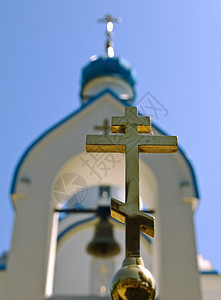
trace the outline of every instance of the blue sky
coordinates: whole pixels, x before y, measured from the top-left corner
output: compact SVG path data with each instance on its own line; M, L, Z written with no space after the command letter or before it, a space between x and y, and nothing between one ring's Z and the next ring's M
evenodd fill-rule
M129 61L136 71L138 79L136 87L138 101L149 91L169 111L168 115L161 113L151 119L168 133L179 136L179 143L191 159L196 172L201 198L199 206L195 215L196 233L198 251L213 263L214 267L221 272L221 240L220 236L221 220L220 215L221 207L219 186L221 165L220 158L220 148L221 144L219 127L221 106L221 20L220 16L221 4L220 0L152 1L143 0L135 1L47 0L32 1L28 0L3 0L0 4L0 31L1 41L0 72L1 87L0 92L1 106L1 167L0 194L1 204L0 227L0 252L9 249L14 215L12 205L9 199L9 190L14 169L21 155L31 142L49 127L79 107L80 75L81 69L93 54L102 55L104 51L104 25L95 21L108 12L123 18L123 23L115 26L115 53Z

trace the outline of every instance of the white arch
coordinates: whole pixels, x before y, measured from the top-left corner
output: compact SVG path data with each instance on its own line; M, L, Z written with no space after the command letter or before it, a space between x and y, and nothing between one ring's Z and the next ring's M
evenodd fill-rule
M53 190L56 179L68 170L68 162L75 165L72 172L80 172L82 165L76 160L85 150L86 134L95 134L94 125L103 124L103 119L124 114L124 106L112 96L105 93L99 100L93 102L78 113L64 122L46 135L31 148L18 168L12 196L16 203L16 216L11 250L8 263L7 276L4 291L4 300L42 300L45 296L45 289L49 296L52 289L47 290L46 280L52 282L48 275L52 275L55 256L57 230L56 226L57 222L54 210L61 203L54 197ZM195 196L193 177L190 169L183 156L179 153L175 155L153 154L141 155L142 160L140 169L141 179L141 196L144 201L149 201L148 207L156 209L156 237L154 243L155 259L154 264L156 268L153 273L159 280L158 284L161 288L160 292L165 300L176 298L183 300L189 298L199 300L199 287L192 213L192 201ZM108 174L103 181L104 185L108 182L122 186L123 176L119 176L120 172L124 169L123 165L112 170L114 175ZM88 173L87 178L89 186L97 183ZM175 280L177 284L173 291L170 286ZM183 278L188 281L188 290L186 290L186 283ZM29 179L24 181L22 178Z

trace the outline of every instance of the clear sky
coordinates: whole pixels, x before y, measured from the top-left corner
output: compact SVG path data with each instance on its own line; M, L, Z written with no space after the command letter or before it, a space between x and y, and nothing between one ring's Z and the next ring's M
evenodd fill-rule
M170 0L109 1L93 0L40 0L36 1L24 0L2 0L0 4L0 37L1 41L0 68L1 129L0 196L1 201L0 228L0 252L10 249L14 213L9 196L9 191L14 169L21 155L31 142L49 127L79 107L80 75L81 69L93 54L101 55L104 51L104 24L99 24L95 21L108 12L123 18L123 23L115 26L115 54L127 59L137 72L138 82L136 86L137 100L141 99L149 90L169 113L165 116L162 111L155 115L152 110L146 112L153 115L152 120L167 132L179 136L179 143L191 159L196 173L201 198L195 217L197 245L198 251L213 263L214 267L221 272L221 226L220 175L221 171L220 152L221 143L219 126L221 118L221 4L220 0L188 0L184 1Z

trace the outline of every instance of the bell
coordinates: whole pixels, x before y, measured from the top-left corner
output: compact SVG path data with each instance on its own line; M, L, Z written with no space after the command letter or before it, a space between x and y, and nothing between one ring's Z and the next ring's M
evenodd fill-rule
M122 267L114 276L112 280L111 287L111 295L113 300L131 300L135 299L144 300L154 300L156 292L156 286L155 281L151 273L144 267L142 257L137 258L133 257L127 257L123 262Z
M87 247L87 252L93 256L98 257L111 257L117 255L120 251L120 247L118 243L114 240L113 233L113 226L108 220L107 216L103 216L96 225L95 228L95 233L94 237Z

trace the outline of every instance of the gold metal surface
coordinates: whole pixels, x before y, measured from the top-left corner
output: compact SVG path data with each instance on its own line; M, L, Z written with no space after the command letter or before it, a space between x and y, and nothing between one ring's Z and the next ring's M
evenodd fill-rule
M136 139L130 141L134 142L138 148L140 153L172 153L177 151L177 137L173 136L152 136L138 135ZM126 153L126 144L128 144L128 136L124 135L116 135L118 136L111 135L107 136L103 135L101 140L101 135L88 135L87 138L86 152L98 152L121 153Z
M156 286L155 281L153 277L149 271L144 267L143 262L141 258L126 258L123 263L121 268L115 275L112 280L111 287L111 293L112 299L117 300L131 300L135 299L140 300L144 299L147 300L151 300L155 299L156 290Z
M126 163L126 186L125 191L126 195L124 203L112 198L111 201L111 216L121 222L126 224L126 257L120 270L115 275L112 281L111 288L111 295L113 300L130 300L134 299L143 300L141 299L150 300L155 299L156 287L155 282L150 272L144 268L142 260L140 257L140 231L152 237L154 236L154 218L140 211L139 200L139 153L172 153L178 150L177 137L173 136L164 136L144 135L151 132L151 126L150 117L138 116L136 107L125 107L125 116L119 117L112 117L112 133L118 133L118 135L93 135L87 136L86 148L87 152L106 152L125 153Z
M123 223L126 223L126 257L140 257L140 231L152 237L154 236L154 218L140 211L139 204L139 153L172 153L177 151L178 145L176 136L158 136L142 134L151 132L151 124L150 117L146 116L137 116L137 107L125 107L125 116L117 117L112 117L112 133L118 133L118 135L91 135L87 136L86 145L86 152L106 152L125 153L126 159L126 201L123 203L115 199L111 199L111 216Z

